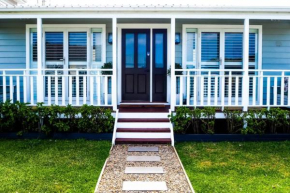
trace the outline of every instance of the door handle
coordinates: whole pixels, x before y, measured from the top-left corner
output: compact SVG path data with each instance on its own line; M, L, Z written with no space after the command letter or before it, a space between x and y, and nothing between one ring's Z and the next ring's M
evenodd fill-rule
M150 56L150 52L147 52L147 56Z

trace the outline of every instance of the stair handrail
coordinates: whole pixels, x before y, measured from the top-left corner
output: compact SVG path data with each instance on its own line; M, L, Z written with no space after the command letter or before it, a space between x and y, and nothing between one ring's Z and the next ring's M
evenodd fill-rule
M112 145L115 145L116 136L117 124L118 119L119 109L117 109L115 115L115 120L113 132L112 143Z
M169 117L170 124L170 128L171 138L171 145L174 146L174 134L173 125ZM169 114L170 116L172 112L170 108L169 110Z

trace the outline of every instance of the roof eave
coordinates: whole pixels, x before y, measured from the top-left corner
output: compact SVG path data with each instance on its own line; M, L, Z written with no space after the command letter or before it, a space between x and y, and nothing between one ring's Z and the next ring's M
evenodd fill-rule
M4 8L0 8L0 12L53 12L70 11L68 12L75 11L80 11L78 12L87 11L110 12L116 11L127 12L133 11L150 12L154 11L155 12L168 12L172 11L177 12L185 12L183 11L190 12L194 11L197 12L252 12L271 12L286 13L290 13L290 7L276 7L262 8L252 7L254 8L246 7L20 7L22 8L16 7L6 7Z

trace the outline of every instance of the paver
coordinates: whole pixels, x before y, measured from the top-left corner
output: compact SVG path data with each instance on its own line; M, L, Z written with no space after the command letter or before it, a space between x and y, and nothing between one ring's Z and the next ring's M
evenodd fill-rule
M127 175L128 173L135 174L150 174L148 173L153 174L163 174L164 172L162 167L126 167L125 172Z
M124 181L122 190L130 191L166 191L167 189L166 181L165 183L164 181L158 182L151 182L133 181Z
M128 156L127 159L128 162L141 162L145 161L150 162L160 162L161 160L160 156Z
M158 147L145 147L139 146L141 147L136 146L134 147L128 147L128 152L157 152L159 151Z

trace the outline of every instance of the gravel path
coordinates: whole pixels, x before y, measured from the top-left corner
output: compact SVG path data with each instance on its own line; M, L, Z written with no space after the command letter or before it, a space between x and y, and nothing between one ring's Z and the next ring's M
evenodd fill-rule
M168 191L162 191L165 192L191 192L190 186L189 186L184 173L172 146L168 145L115 145L110 153L110 155L98 188L98 192L122 192L122 187L123 181L164 181L167 183ZM165 174L125 174L124 172L126 167L163 167ZM127 156L161 156L161 162L127 162L126 160ZM159 147L159 152L127 152L129 146L155 146Z

